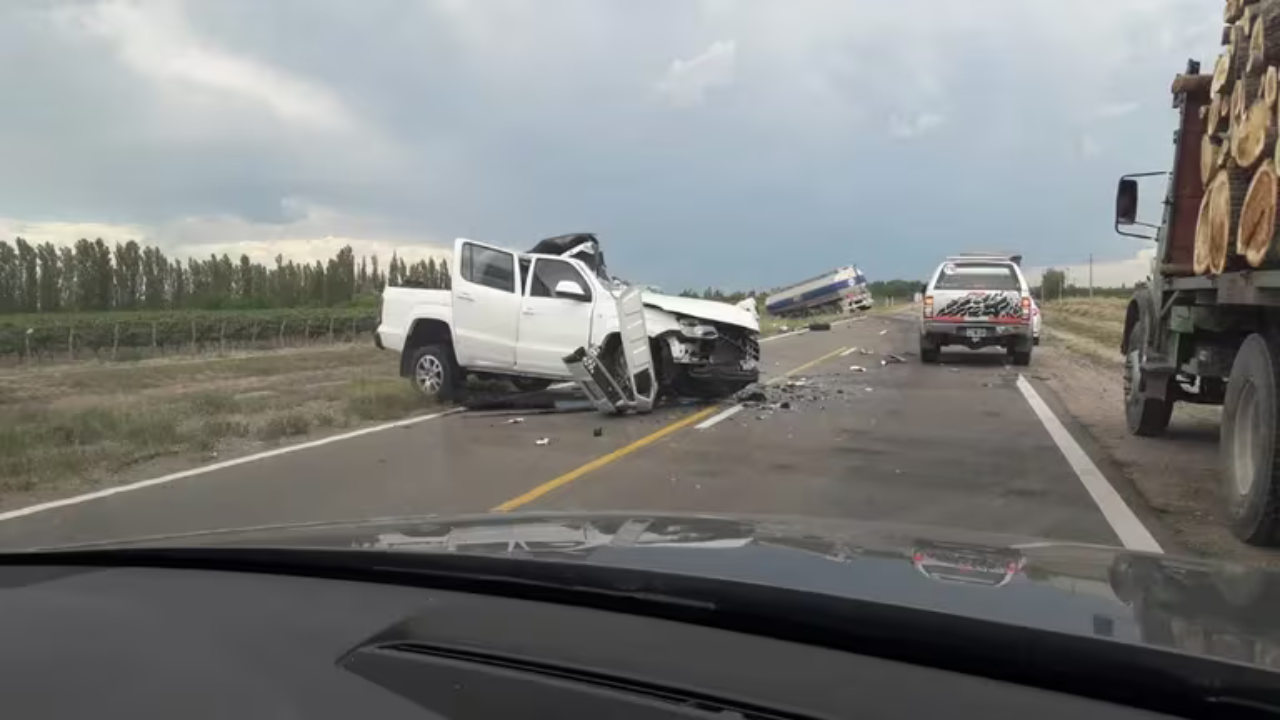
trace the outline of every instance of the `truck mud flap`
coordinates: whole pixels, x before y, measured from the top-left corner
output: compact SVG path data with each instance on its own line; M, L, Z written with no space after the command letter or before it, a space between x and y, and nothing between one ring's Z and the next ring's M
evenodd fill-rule
M656 400L657 386L645 320L641 290L629 287L617 300L622 358L622 368L611 369L606 359L601 357L602 347L580 348L562 359L572 377L590 401L603 413L615 414L627 411L650 412ZM618 377L615 370L625 370L625 376Z

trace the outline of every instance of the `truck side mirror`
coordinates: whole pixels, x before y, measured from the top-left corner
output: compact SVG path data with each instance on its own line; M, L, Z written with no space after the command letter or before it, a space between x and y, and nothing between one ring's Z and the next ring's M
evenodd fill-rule
M1139 195L1137 180L1127 177L1120 180L1117 187L1115 211L1115 225L1132 225L1136 223L1136 217Z
M588 301L590 297L580 284L573 280L566 280L558 281L553 291L554 297L572 299L582 301Z

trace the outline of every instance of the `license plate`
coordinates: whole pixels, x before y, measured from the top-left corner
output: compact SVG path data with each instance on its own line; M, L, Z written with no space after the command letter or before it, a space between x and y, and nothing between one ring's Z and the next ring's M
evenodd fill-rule
M970 338L984 338L987 334L987 330L984 328L968 328L965 332L966 336Z

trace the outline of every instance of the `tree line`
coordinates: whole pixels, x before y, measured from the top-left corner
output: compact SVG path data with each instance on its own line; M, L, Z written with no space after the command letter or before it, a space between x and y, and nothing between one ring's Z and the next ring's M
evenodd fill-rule
M762 307L765 299L771 293L752 290L742 291L727 291L717 288L708 287L701 291L690 289L685 289L678 294L682 297L699 298L733 303L737 303L748 297L755 297ZM893 279L895 280L869 282L867 286L870 293L876 298L888 297L903 298L910 297L921 288L922 282L918 280L913 280Z
M272 265L255 262L243 253L236 262L227 254L205 258L170 259L157 247L141 245L133 240L111 246L101 239L81 239L71 246L31 243L20 237L11 244L0 240L0 313L40 313L70 311L287 308L348 305L376 295L387 285L411 284L431 288L449 288L450 278L447 261L432 258L411 264L394 254L384 270L377 255L356 257L348 245L326 261L299 262L277 255Z

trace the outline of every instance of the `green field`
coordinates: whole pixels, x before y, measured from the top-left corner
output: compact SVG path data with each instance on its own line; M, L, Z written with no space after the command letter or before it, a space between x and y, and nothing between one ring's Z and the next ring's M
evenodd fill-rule
M295 308L291 309L208 311L197 310L0 315L0 357L24 359L136 359L145 355L207 351L232 348L268 348L293 346L320 341L351 342L371 333L377 326L376 310L368 308Z

